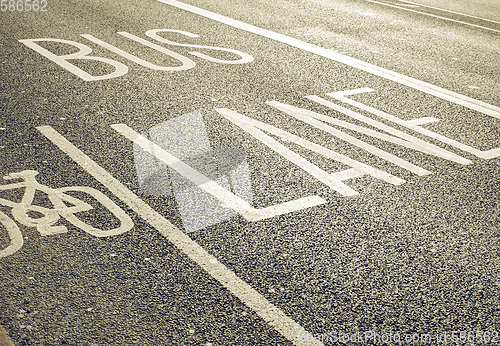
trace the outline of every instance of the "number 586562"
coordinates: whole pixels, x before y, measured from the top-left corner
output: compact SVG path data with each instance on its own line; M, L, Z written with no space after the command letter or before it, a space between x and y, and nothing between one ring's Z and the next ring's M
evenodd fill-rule
M27 12L31 11L36 12L40 12L47 11L47 0L0 0L0 10L3 12L9 11L12 12L16 11L19 12Z

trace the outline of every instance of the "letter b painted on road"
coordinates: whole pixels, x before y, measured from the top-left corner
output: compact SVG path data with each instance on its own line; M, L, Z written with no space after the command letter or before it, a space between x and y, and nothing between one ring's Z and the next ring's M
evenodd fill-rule
M52 61L86 81L93 81L113 78L121 76L128 72L128 67L122 63L111 59L87 55L93 52L91 48L78 42L60 39L42 38L37 39L30 39L18 40L22 43L31 48ZM73 59L76 60L93 60L108 64L114 67L116 71L105 75L95 76L91 75L68 61ZM57 55L42 47L38 44L34 42L46 41L62 43L71 45L78 48L78 52L65 55Z

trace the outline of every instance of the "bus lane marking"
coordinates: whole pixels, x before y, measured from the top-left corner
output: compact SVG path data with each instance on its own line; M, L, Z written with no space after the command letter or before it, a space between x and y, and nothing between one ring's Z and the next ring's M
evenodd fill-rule
M47 38L41 38L37 39L30 39L18 40L22 43L57 64L61 67L74 74L85 81L94 81L119 77L127 73L128 73L128 66L122 63L111 59L97 56L89 56L93 52L91 48L81 43L67 40ZM106 75L96 76L91 75L78 67L66 61L74 59L77 60L81 59L86 60L93 60L108 64L114 67L115 71ZM36 43L34 42L43 42L48 41L66 44L76 47L78 51L74 53L62 55L59 56L44 48Z
M71 158L112 193L171 242L180 251L196 263L211 276L225 287L235 296L251 309L256 312L259 316L293 344L298 346L315 345L319 346L324 344L316 339L301 326L285 314L282 310L275 306L256 290L241 279L232 271L220 262L186 234L176 227L131 191L124 185L50 126L41 126L36 129Z
M500 119L500 107L495 106L487 103L446 89L387 69L335 52L331 50L296 39L289 36L271 31L200 8L174 0L156 0L163 3L225 24L264 37L274 40L329 59L355 68L392 81L415 89L459 105L484 113L495 118Z
M18 41L77 76L86 81L93 81L116 78L128 73L128 66L122 63L112 59L91 55L93 49L88 46L78 42L67 40L48 38L39 38L35 39L23 39ZM149 69L160 71L178 72L194 68L197 64L192 60L171 50L127 32L116 32L120 35L138 43L162 53L177 61L181 65L175 66L160 66L140 58L93 36L88 34L81 34L80 36L132 62ZM251 63L254 59L251 55L234 49L220 47L180 43L169 40L157 34L166 32L179 34L192 38L198 38L199 35L184 31L173 29L153 29L146 32L146 36L171 46L177 46L222 51L236 55L240 58L236 60L224 60L213 57L198 51L191 51L189 54L208 61L219 64L242 64ZM67 60L89 60L98 61L113 66L115 71L108 74L97 76L91 75ZM76 47L78 51L74 53L62 55L57 55L35 42L55 42Z

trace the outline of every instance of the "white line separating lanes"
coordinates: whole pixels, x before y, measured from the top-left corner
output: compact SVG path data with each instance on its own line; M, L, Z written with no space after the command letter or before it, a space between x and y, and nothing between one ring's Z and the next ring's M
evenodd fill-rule
M319 346L324 344L316 339L301 326L290 318L280 309L272 304L263 296L210 254L187 235L173 225L104 169L50 126L41 126L36 128L55 145L65 153L124 203L165 237L178 249L196 263L211 276L219 282L283 336L297 346L315 345Z
M398 0L398 2L406 3L409 4L421 7L424 7L433 9L458 15L464 16L484 21L492 22L493 23L500 24L500 22L490 19L484 18L463 13L445 9L427 5L410 1L404 0Z
M500 107L495 106L487 103L440 87L375 65L330 50L281 34L265 29L240 21L184 3L174 0L156 0L169 5L217 21L233 27L265 37L329 59L364 71L387 79L432 95L448 101L483 113L498 119L500 119Z
M372 0L365 0L365 1L382 5L403 10L427 16L444 20L453 22L470 26L475 27L494 32L500 33L500 30L498 30L479 25L466 22L454 19L441 16L412 9L394 4ZM445 11L457 14L459 13L449 11ZM427 7L429 6L420 5L419 6ZM474 18L476 17L468 16ZM495 23L497 22L491 21ZM436 8L430 7L436 9Z

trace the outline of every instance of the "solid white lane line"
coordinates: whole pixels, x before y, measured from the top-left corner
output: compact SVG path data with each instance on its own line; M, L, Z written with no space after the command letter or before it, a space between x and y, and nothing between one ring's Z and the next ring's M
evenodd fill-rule
M323 48L297 39L249 24L212 12L190 5L174 0L156 0L158 1L199 15L228 25L243 30L284 43L289 45L332 60L373 74L424 92L454 103L473 109L491 116L500 119L500 107L495 106L454 92L414 78L395 72L374 65L333 51L329 49Z
M121 200L131 209L168 239L171 243L220 283L285 337L296 345L304 346L309 345L323 345L323 343L314 338L301 326L290 318L281 310L272 304L268 300L215 258L183 232L177 228L119 181L56 131L50 126L36 127L45 136L111 192ZM317 340L312 342L309 340Z
M110 126L116 131L139 146L145 151L159 159L205 192L224 202L224 204L231 208L237 213L241 213L251 208L251 206L248 202L237 196L200 172L185 163L176 157L164 150L156 144L151 141L124 124L114 124Z
M381 2L373 0L365 0L365 1L378 4L383 5L390 7L396 8L407 11L412 12L431 17L438 18L444 20L462 24L470 26L475 27L494 32L499 33L500 33L500 30L498 30L479 25L470 23L441 16L424 12L409 8L383 2Z
M500 22L493 20L485 18L475 16L454 11L436 7L431 6L418 3L410 1L404 0L399 0L397 1L402 2L418 6L423 7L429 8L441 11L459 15L468 17L484 21L492 22L493 23L500 24Z

